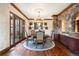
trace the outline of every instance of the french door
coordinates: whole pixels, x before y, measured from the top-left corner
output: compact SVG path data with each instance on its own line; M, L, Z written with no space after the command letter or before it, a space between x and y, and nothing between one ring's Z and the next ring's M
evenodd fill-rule
M10 13L10 46L13 45L23 39L25 35L24 32L25 34L25 21L16 15L12 13Z

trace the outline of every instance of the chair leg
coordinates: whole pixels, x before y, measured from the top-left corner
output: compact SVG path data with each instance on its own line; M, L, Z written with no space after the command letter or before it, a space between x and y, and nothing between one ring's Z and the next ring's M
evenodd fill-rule
M28 39L27 41L27 47L28 45Z
M42 47L43 49L44 47L44 41Z
M36 49L37 47L37 42L36 44Z
M52 44L52 42L54 40L50 40Z

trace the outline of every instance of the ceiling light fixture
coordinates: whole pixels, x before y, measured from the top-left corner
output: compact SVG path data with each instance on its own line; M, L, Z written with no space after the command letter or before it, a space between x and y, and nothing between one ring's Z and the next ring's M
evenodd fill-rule
M44 19L41 17L41 13L43 12L43 9L36 9L37 15L36 21L37 20L42 21Z

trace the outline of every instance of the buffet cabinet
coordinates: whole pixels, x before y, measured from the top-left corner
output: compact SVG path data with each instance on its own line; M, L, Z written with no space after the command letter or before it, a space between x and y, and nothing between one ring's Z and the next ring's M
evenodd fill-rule
M56 41L60 41L60 34L54 34L54 40Z
M61 43L70 50L74 53L78 55L79 55L79 39L71 37L64 35L59 34L55 34L55 37L54 37L56 41L59 41Z

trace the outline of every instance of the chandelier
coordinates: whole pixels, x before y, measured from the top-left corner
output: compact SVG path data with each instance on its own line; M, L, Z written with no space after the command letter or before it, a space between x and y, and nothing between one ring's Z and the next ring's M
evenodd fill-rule
M43 11L43 9L36 9L37 15L36 21L37 20L42 21L43 20L41 16L41 14Z

